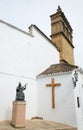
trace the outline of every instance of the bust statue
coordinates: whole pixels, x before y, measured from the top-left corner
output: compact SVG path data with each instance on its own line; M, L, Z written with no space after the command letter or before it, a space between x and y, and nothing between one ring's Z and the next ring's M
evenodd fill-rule
M23 92L26 88L26 84L27 85L26 83L23 87L20 81L16 89L16 101L24 101L25 100L25 96Z

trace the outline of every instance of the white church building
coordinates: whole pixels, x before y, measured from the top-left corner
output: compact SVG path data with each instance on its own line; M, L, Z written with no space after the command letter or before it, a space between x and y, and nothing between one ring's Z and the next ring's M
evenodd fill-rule
M77 130L83 130L83 93L82 95L83 87L83 71L78 66L74 65L74 56L73 52L74 46L72 42L72 29L68 21L65 16L60 7L58 7L57 12L49 17L51 17L51 39L46 36L36 25L31 25L28 32L26 32L8 23L1 20L0 21L0 105L0 121L7 120L11 120L12 114L12 103L15 99L16 93L16 86L17 88L19 82L21 82L23 86L24 84L28 83L27 88L24 93L25 93L26 107L26 119L30 119L34 117L41 117L45 120L48 120L58 122L76 127L79 129Z

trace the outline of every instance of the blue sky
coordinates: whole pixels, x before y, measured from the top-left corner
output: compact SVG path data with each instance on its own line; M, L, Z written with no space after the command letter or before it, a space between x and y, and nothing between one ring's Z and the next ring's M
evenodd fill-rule
M73 43L75 47L75 64L83 68L83 62L82 58L83 52L83 38L82 40L83 34L83 17L82 19L83 13L83 1L81 0L78 1L74 0L0 0L0 19L5 21L9 23L26 31L28 31L28 26L30 26L30 24L35 24L48 36L50 36L51 32L50 19L50 15L55 13L57 9L58 5L60 5L62 9L62 10L65 14L71 25L73 29Z

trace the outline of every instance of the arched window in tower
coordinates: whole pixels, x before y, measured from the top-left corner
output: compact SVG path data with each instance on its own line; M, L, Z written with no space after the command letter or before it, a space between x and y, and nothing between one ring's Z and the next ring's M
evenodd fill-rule
M62 30L65 34L65 25L63 21L62 24L62 28L63 28Z
M66 35L68 38L68 28L66 26Z
M71 41L70 30L68 36L70 41Z

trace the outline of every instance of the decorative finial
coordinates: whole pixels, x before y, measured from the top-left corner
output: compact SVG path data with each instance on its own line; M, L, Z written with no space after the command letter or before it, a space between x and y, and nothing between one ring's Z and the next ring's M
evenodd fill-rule
M58 9L57 10L58 12L62 12L62 10L60 6L58 4Z

